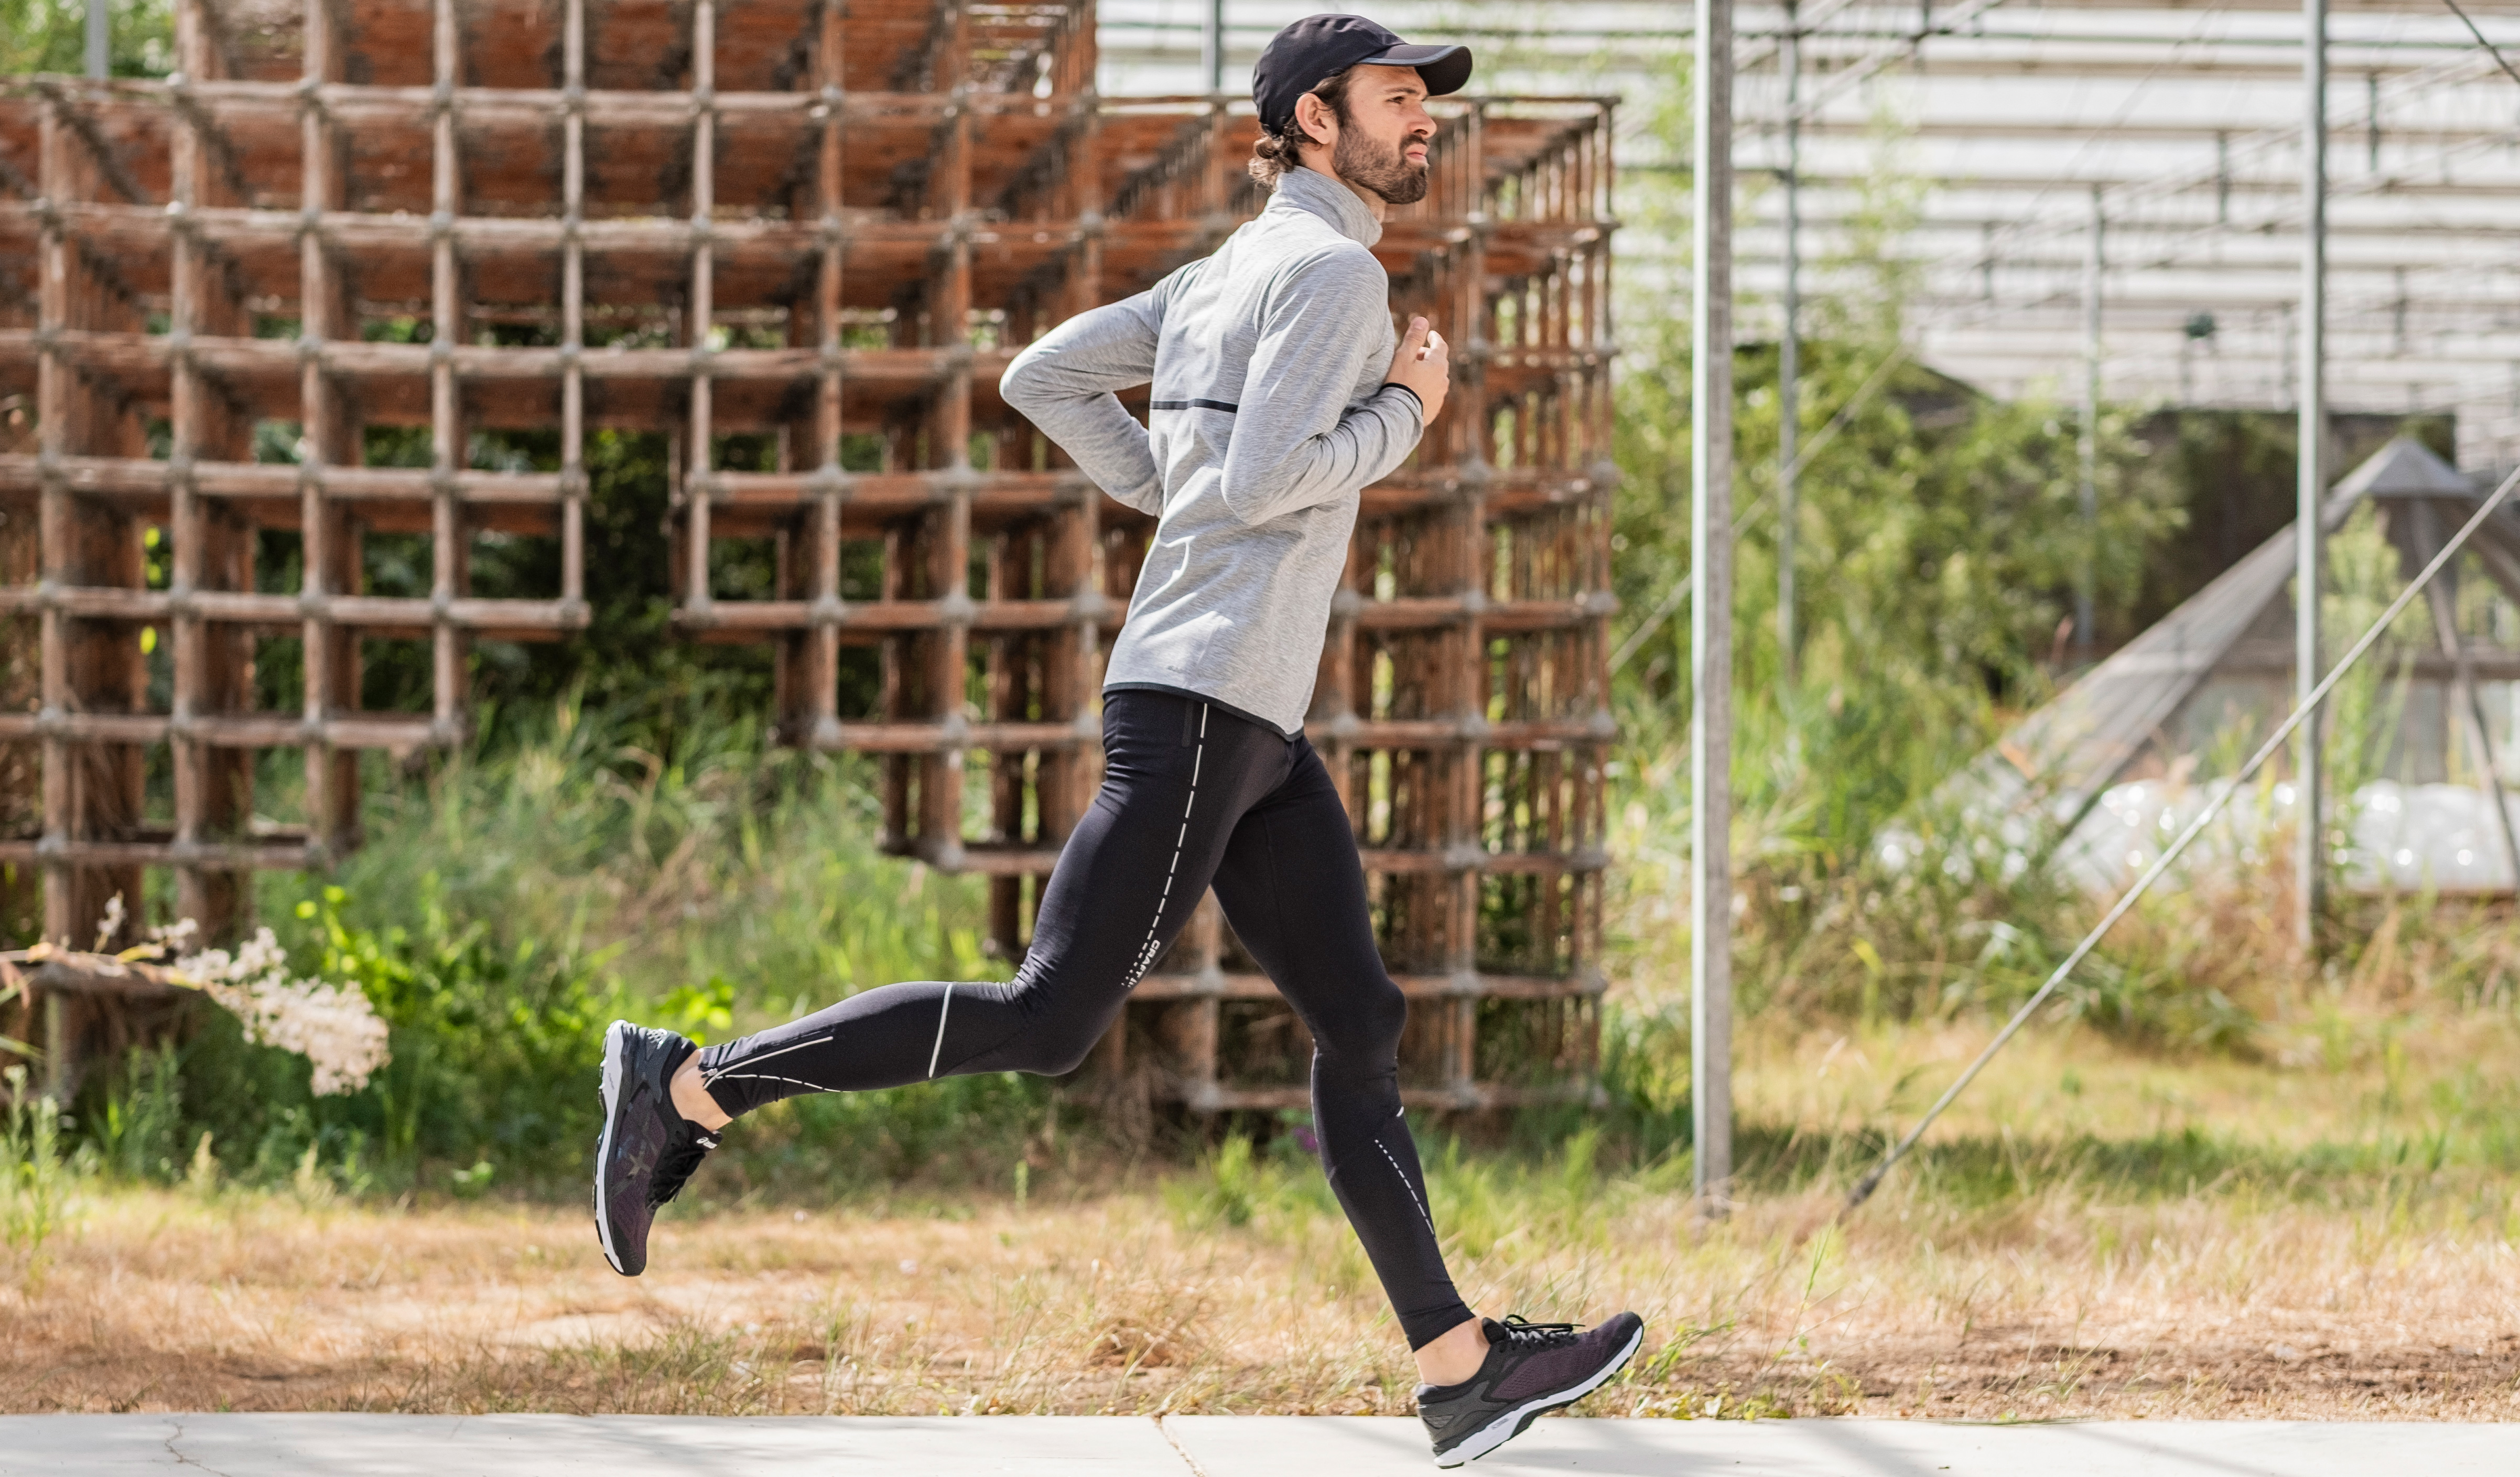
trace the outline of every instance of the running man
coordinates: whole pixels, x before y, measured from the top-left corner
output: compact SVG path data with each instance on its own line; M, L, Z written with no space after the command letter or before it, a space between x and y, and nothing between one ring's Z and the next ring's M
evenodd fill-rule
M1147 292L1073 318L1024 350L1004 374L1002 392L1107 494L1159 519L1104 684L1102 788L1062 851L1040 901L1031 947L1012 983L919 982L873 988L791 1023L700 1050L676 1034L615 1022L607 1036L602 1084L607 1115L596 1174L597 1220L607 1258L624 1276L643 1272L650 1227L736 1116L799 1093L875 1090L971 1072L1065 1073L1079 1066L1211 885L1239 938L1313 1031L1312 1096L1322 1163L1413 1348L1422 1379L1416 1396L1440 1466L1462 1465L1610 1379L1639 1348L1642 1320L1627 1312L1593 1329L1475 1317L1447 1275L1396 1079L1407 1002L1379 961L1348 813L1302 727L1363 487L1397 469L1446 401L1447 345L1421 317L1394 334L1385 273L1372 252L1385 208L1424 198L1433 122L1423 102L1466 83L1473 60L1461 45L1411 45L1360 16L1319 14L1282 29L1260 56L1253 83L1263 132L1249 168L1275 195L1260 216ZM1113 393L1151 381L1150 426L1133 420Z

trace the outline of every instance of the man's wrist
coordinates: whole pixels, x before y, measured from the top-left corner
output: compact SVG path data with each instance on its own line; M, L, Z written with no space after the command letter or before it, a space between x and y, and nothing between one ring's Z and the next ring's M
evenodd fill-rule
M1407 384L1397 380L1385 380L1382 388L1397 389L1409 395L1418 408L1421 423L1427 418L1426 405L1423 398Z

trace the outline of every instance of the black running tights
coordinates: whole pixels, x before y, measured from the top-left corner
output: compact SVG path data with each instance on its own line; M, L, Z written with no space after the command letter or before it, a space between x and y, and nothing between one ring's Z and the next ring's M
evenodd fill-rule
M1060 1074L1077 1068L1212 884L1237 934L1313 1032L1312 1097L1322 1162L1414 1349L1472 1317L1444 1269L1397 1083L1397 1051L1408 1007L1378 959L1348 814L1311 744L1174 692L1127 690L1107 694L1103 712L1104 781L1093 805L1066 844L1038 906L1032 945L1013 982L897 983L866 991L789 1024L705 1049L699 1062L711 1095L732 1115L802 1093L888 1088L945 1076L1003 1071Z

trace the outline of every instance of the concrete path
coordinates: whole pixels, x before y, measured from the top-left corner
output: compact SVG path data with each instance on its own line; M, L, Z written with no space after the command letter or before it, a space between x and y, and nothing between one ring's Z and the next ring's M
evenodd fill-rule
M1103 1477L1361 1477L1432 1470L1419 1425L1413 1419L1343 1417L807 1417L742 1419L509 1415L464 1418L354 1413L0 1416L0 1474L121 1474L182 1470L224 1477L317 1473L355 1477L963 1477L1009 1472ZM2297 1424L2267 1422L2099 1422L2002 1427L1873 1420L1703 1421L1549 1419L1467 1471L1481 1477L1567 1471L1640 1477L2345 1477L2404 1473L2426 1477L2505 1477L2520 1470L2520 1425Z

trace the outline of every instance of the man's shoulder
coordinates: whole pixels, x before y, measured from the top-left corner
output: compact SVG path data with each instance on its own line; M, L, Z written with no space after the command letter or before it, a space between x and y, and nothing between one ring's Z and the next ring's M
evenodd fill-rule
M1151 294L1160 307L1186 289L1197 283L1216 256L1211 255L1192 259L1160 278L1151 291Z

